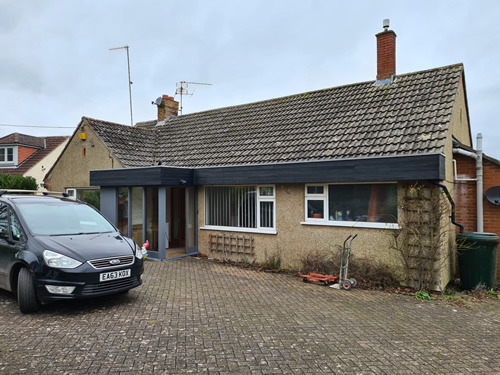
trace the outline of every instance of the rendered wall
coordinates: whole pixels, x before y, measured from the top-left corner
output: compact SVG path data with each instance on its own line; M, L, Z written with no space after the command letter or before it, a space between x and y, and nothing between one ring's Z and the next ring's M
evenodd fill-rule
M448 188L452 198L454 195L454 188L453 139L456 139L463 144L468 146L472 146L472 141L470 132L470 128L465 88L463 77L460 81L456 98L453 106L453 110L449 125L448 137L446 143L444 152L445 156L445 180L440 182ZM449 215L443 215L442 220L443 227L449 229L444 240L448 247L447 249L443 249L443 262L441 270L441 279L443 282L442 288L450 281L455 273L457 257L455 242L455 238L456 226L452 224ZM443 210L449 212L451 208L451 204L445 199L443 202Z
M318 251L329 254L340 247L349 234L359 234L352 244L352 252L353 256L382 262L391 267L397 267L399 263L398 255L395 250L391 249L392 237L390 230L309 225L301 224L305 219L304 192L304 184L277 184L276 189L276 216L277 234L256 234L240 232L235 233L247 237L253 237L255 242L255 257L247 260L263 264L268 262L272 257L278 256L281 260L281 268L299 270L302 258L313 252ZM211 253L209 249L209 235L216 233L234 234L235 232L227 232L199 229L199 252L206 254L217 259L222 259L223 253ZM200 186L198 195L199 205L198 224L201 229L204 225L204 188ZM232 261L241 261L241 258L232 257Z
M305 220L304 184L276 184L276 214L277 234L256 234L240 232L229 232L199 229L199 252L220 260L224 260L224 253L210 251L210 234L235 234L254 239L255 247L255 258L244 257L248 261L266 265L273 257L279 257L282 268L297 270L301 267L301 259L317 251L329 255L336 254L349 234L358 235L352 244L352 256L370 262L386 264L394 273L398 277L403 280L404 271L402 265L401 254L393 248L394 244L393 230L352 227L344 227L300 224ZM440 252L442 259L437 262L438 281L435 285L435 290L442 290L454 276L454 258L450 252L451 248L449 242L451 236L446 231ZM198 227L202 228L204 224L204 188L200 187L198 197L199 203ZM447 201L443 198L444 206L444 231L449 229L449 210ZM243 256L233 255L228 258L233 261L242 261ZM404 184L398 184L398 196L404 194ZM439 189L430 185L425 191Z
M77 130L72 136L63 152L50 172L46 177L45 183L50 186L50 190L57 191L65 191L66 188L86 188L90 187L89 176L89 171L95 169L103 169L122 168L120 162L111 154L109 150L89 127L83 121ZM79 140L79 134L83 132L86 134L86 140Z

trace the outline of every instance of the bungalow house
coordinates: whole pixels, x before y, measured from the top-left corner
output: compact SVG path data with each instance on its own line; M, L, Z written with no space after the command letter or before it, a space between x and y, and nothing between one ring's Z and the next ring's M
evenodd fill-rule
M57 136L39 137L17 133L13 133L0 138L0 174L18 175L29 176L35 178L37 184L43 187L43 180L46 173L52 166L61 152L69 138L66 136Z
M405 250L415 245L407 238L401 246L399 233L404 232L403 220L417 211L423 232L417 250L427 247L433 238L439 238L431 258L440 260L432 266L435 289L443 289L453 276L455 268L453 246L455 229L448 218L451 206L441 191L453 189L453 141L472 147L463 65L459 64L406 74L396 75L395 54L396 33L387 29L377 35L377 80L304 93L253 103L176 116L178 103L164 95L158 106L158 120L138 124L134 127L83 118L60 160L46 176L46 181L54 188L100 188L101 211L139 244L147 240L151 243L150 257L160 260L198 253L221 259L278 264L284 268L298 269L304 258L317 253L330 256L349 234L358 234L353 247L353 256L384 263L409 284L417 277L405 271L412 268L411 259L418 257ZM80 171L81 181L68 181L59 176L67 170ZM431 210L431 199L438 194L439 216ZM424 199L421 207L411 208L415 198ZM82 172L91 169L89 178Z

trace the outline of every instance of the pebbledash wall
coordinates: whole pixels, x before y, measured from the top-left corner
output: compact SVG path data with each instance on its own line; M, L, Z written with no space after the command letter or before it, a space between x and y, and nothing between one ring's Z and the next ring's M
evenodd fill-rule
M205 195L205 187L200 187L198 193L198 224L199 228L198 247L199 252L218 259L227 256L230 261L241 261L243 257L260 264L267 264L273 257L280 259L282 268L291 269L299 269L303 258L316 252L325 255L339 256L338 250L349 235L359 235L352 243L352 256L379 262L385 264L400 276L401 262L398 254L393 248L393 238L391 229L380 229L356 227L346 227L303 224L305 220L305 207L304 202L305 184L276 184L276 234L268 234L237 232L204 229ZM215 234L234 235L253 239L255 247L253 257L249 257L239 254L225 254L210 251L210 236ZM401 184L398 188L398 195L401 194Z
M473 232L477 231L476 183L475 181L460 181L460 179L471 179L476 178L476 160L462 155L455 155L458 181L454 183L456 206L456 217L458 222L464 225L465 232ZM484 198L484 194L490 187L500 185L500 161L487 157L483 156L483 202L484 232L489 233L496 233L500 238L500 206L495 205ZM500 257L497 257L497 280L500 279Z
M113 156L109 150L89 126L82 126L79 130L74 133L66 145L59 158L47 175L45 179L45 183L49 190L58 191L64 191L68 188L91 188L89 178L89 170L96 169L105 169L122 168L122 166L117 158ZM80 139L78 135L85 131L85 140Z

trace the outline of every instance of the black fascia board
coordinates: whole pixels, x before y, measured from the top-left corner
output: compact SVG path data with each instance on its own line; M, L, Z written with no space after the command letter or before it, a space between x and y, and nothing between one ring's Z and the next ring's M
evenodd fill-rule
M445 180L445 158L443 154L436 153L388 157L358 158L322 161L251 165L213 167L187 168L160 166L99 170L90 170L90 186L114 186L118 187L133 186L179 186L241 184L308 183L389 181L440 180Z
M151 167L121 168L117 169L95 170L90 170L90 186L97 186L128 187L131 186L194 186L194 169L188 168L161 166L153 166Z
M297 183L357 182L384 181L398 181L427 180L431 179L440 180L445 180L445 158L442 153L388 157L361 158L321 161L255 165L201 168L195 169L195 181L197 185L233 184Z

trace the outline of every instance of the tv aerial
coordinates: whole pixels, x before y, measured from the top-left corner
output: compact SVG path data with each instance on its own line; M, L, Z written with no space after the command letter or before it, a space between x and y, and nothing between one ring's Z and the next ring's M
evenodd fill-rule
M213 84L207 83L191 82L181 81L176 83L176 95L180 95L180 113L182 116L182 111L183 107L182 102L182 97L185 95L192 95L195 93L193 92L189 92L188 87L189 84L200 85L205 85L210 86Z
M132 105L132 100L131 85L134 83L131 81L130 74L130 67L129 50L130 46L126 45L122 47L111 48L108 50L114 50L125 49L127 54L128 77L129 95L130 106L130 110L131 126L133 126L133 122Z

